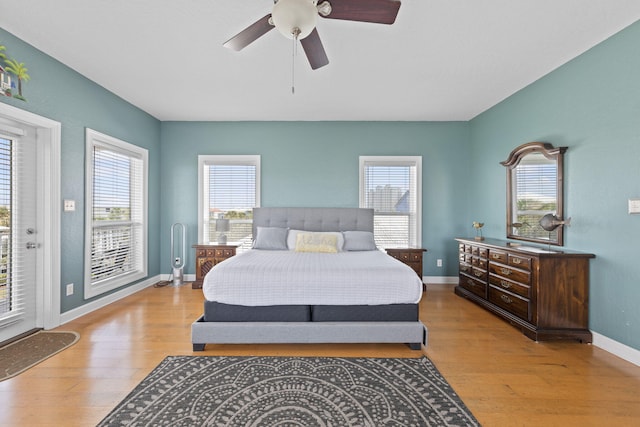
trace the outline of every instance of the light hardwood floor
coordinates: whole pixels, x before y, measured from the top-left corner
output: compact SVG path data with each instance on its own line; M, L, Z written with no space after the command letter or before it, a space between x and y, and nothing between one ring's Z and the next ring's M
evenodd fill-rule
M429 342L425 352L484 426L640 426L640 368L593 346L576 343L538 343L531 341L510 325L454 294L452 286L430 285L421 304L421 317L429 330ZM94 426L167 355L191 355L190 323L201 314L202 293L186 285L181 287L149 288L109 306L62 326L59 330L74 330L82 335L77 344L15 378L0 383L0 426ZM264 355L406 357L420 357L422 353L401 345L366 345L209 345L200 355Z

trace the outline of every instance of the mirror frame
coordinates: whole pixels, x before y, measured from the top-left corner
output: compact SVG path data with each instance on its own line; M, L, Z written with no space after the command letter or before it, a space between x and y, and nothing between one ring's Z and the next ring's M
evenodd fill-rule
M507 208L506 234L509 239L519 240L546 244L560 246L564 245L564 225L557 227L555 231L557 236L555 240L536 238L537 237L525 237L515 234L512 219L516 208L515 204L518 198L516 193L517 189L513 187L513 176L516 168L526 155L534 153L540 153L546 158L556 162L556 168L557 172L556 181L556 210L555 215L560 219L564 219L564 198L563 189L564 185L563 168L563 156L568 147L560 147L554 148L553 145L545 142L530 142L519 146L511 152L507 160L500 163L507 168L507 186L506 190Z

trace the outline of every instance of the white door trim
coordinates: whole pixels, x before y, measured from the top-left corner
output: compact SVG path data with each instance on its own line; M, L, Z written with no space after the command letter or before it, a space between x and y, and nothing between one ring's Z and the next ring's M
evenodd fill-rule
M38 156L37 160L38 170L42 173L38 177L38 185L37 202L39 207L38 220L38 230L42 230L39 239L41 246L41 256L38 265L37 295L42 304L38 303L37 324L46 329L51 329L61 325L60 300L61 296L60 287L60 251L61 247L60 232L61 188L61 123L15 107L0 102L0 116L37 128Z

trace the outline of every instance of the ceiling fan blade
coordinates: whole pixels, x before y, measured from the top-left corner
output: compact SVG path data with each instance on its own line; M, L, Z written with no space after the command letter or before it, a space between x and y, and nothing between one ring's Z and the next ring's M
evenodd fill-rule
M325 18L346 20L385 24L393 24L400 8L401 2L396 0L329 0L332 10Z
M327 65L329 61L316 28L306 37L300 40L302 46L308 59L312 69L314 70Z
M233 37L224 43L223 46L230 48L236 51L240 51L241 50L275 27L269 23L272 14L268 14Z

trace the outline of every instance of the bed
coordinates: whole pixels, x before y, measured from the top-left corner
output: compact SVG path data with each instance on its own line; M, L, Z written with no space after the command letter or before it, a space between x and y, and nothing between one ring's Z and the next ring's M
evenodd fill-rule
M354 208L255 208L253 214L254 249L223 261L208 273L202 286L205 298L203 315L192 324L193 351L203 351L206 344L279 343L406 343L413 349L419 349L427 343L427 328L419 321L419 302L422 295L422 282L410 267L372 247L373 210Z

